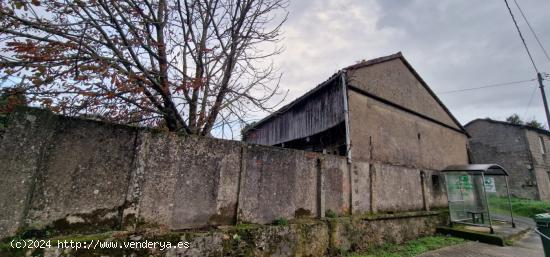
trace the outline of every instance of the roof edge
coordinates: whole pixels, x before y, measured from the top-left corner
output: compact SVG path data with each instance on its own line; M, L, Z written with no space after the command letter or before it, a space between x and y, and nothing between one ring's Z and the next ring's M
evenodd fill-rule
M469 138L471 137L463 126L442 102L407 60L403 55L401 51L397 52L397 53L364 61L356 64L345 67L334 74L328 79L311 90L302 95L283 107L260 120L246 127L242 131L243 136L249 131L261 125L271 119L278 114L283 113L290 109L295 105L326 86L331 83L334 79L349 70L354 70L396 59L400 59L422 85L443 109L463 133Z
M397 52L397 53L390 55L373 59L366 61L353 65L347 67L346 70L353 70L362 68L392 60L396 59L400 59L422 85L443 109L449 116L458 127L466 136L471 137L463 126L437 96L433 91L418 73L407 60L401 52Z
M358 69L376 64L377 64L395 59L402 58L404 58L402 52L397 52L397 53L372 59L368 60L364 60L356 64L348 66L343 69L347 70L351 70Z
M451 118L458 127L458 128L464 132L467 137L471 137L466 130L458 120L443 103L423 79L406 59L402 54L400 58L413 74L420 82L423 86L428 92L436 101Z
M464 125L466 127L476 122L484 121L487 122L491 123L504 125L516 127L521 129L525 129L548 135L550 136L550 131L545 129L542 129L530 126L523 124L514 124L506 121L502 121L496 120L489 118L479 118L472 120Z
M476 164L456 165L452 165L448 166L442 170L440 171L443 172L447 172L466 171L477 171L485 173L494 173L490 175L503 175L508 176L508 172L501 166L497 164L493 163L489 163L491 164ZM495 172L494 171L494 170L498 170L502 171L503 174L499 174ZM490 171L493 170L492 172Z

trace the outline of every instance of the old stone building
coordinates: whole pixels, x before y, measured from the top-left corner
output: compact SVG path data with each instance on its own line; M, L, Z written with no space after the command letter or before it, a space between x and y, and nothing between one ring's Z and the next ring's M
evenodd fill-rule
M550 200L550 181L548 175L550 168L550 157L547 152L550 146L550 131L522 125L518 125L505 122L488 119L476 119L464 126L471 136L470 141L470 157L472 163L498 163L508 171L511 194L517 197L531 199ZM496 187L503 187L502 183L497 182Z
M449 165L467 163L467 134L463 128L407 61L400 52L393 55L362 62L345 68L315 88L273 114L246 128L242 136L246 142L258 144L270 145L347 155L350 161L377 162L422 169L439 170Z

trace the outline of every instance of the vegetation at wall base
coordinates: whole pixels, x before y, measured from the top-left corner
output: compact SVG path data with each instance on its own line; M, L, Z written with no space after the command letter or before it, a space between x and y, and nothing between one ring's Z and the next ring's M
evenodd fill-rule
M466 241L460 238L438 235L435 236L429 236L420 238L407 242L403 244L385 244L379 247L375 247L368 251L360 254L356 253L351 254L346 257L410 257L419 255L423 253L445 247L463 243Z
M275 225L281 226L285 226L289 224L287 223L289 223L287 219L283 217L277 219L272 223Z
M513 212L515 216L520 216L533 218L536 214L550 212L550 203L548 202L533 200L516 198L512 197L511 201ZM508 214L509 210L508 199L505 197L489 197L489 205L492 212L500 214Z
M332 210L330 209L329 209L325 211L325 216L328 218L337 218L338 216L338 214Z

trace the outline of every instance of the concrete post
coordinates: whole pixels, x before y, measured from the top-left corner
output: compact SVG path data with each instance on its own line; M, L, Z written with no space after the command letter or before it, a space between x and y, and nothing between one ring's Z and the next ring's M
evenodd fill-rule
M244 144L241 147L240 163L240 167L238 179L237 196L237 202L235 210L236 210L235 218L235 222L238 224L241 220L241 212L240 210L243 199L241 195L241 190L243 187L244 180L242 179L246 174L246 163L245 158L246 160L247 148L251 146Z
M325 202L325 191L326 191L324 187L324 160L319 158L316 163L317 177L317 218L321 218L325 217L325 209L326 211Z
M420 171L421 185L423 202L423 206L424 210L429 211L430 209L429 204L429 200L427 195L426 176L426 172L423 170Z
M376 199L376 185L377 181L376 177L376 170L375 165L371 164L369 166L370 186L370 205L372 214L377 212Z

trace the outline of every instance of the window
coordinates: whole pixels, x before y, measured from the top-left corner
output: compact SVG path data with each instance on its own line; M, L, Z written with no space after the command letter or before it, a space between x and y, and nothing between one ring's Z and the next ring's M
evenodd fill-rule
M544 143L544 138L541 136L539 136L539 141L541 149L541 153L544 154L545 154L546 151Z

